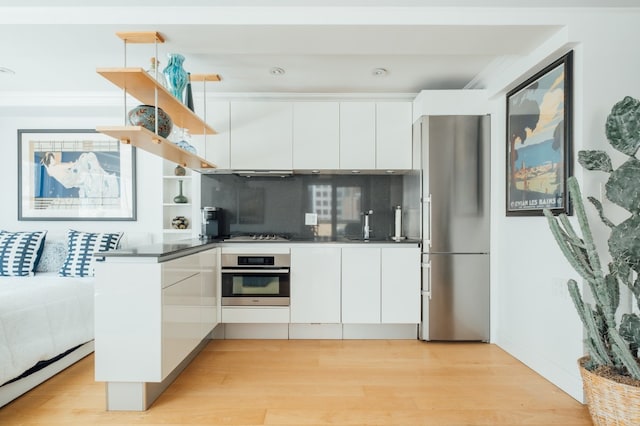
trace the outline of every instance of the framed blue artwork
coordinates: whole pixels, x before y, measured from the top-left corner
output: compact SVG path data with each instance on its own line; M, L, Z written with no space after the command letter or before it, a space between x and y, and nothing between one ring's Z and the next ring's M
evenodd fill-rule
M542 216L542 210L548 208L555 214L563 213L571 214L571 207L566 184L572 165L572 145L571 141L572 119L572 52L570 52L542 70L511 91L506 96L507 103L506 192L506 216Z
M91 129L52 129L46 130L18 129L18 220L136 220L135 149L115 139Z

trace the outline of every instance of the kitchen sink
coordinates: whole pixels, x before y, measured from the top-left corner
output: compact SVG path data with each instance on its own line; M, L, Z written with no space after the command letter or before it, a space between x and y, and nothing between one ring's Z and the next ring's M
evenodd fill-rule
M367 242L373 242L388 241L389 239L390 238L384 237L371 237L367 239L364 238L360 236L346 236L345 235L344 240L350 241Z

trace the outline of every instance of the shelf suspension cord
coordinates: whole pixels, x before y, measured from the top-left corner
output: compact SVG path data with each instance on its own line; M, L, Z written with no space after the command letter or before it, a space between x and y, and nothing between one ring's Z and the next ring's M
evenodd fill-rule
M155 118L155 134L158 135L158 124L159 120L158 101L158 87L154 85L154 96ZM155 57L155 67L154 65L155 73L154 78L157 83L158 79L158 36L154 37Z
M123 107L124 105L123 112L123 118L124 124L126 127L127 121L127 93L126 84L123 91ZM123 52L124 57L123 60L123 65L125 69L127 66L127 40L125 37L123 40L124 45Z

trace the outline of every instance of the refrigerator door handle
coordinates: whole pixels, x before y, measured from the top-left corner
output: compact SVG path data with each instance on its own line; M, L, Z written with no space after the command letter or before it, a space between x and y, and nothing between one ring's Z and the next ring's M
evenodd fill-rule
M431 299L431 262L430 259L427 263L423 263L420 265L428 270L427 275L427 282L426 289L421 292L422 295L427 295L430 301Z
M427 198L427 203L428 225L428 230L427 228L428 236L426 243L428 244L428 248L432 246L432 196L430 193Z

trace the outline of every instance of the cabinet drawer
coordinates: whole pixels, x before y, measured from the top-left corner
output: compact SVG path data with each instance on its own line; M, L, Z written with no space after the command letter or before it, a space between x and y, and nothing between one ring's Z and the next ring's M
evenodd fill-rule
M224 307L222 310L222 323L289 323L290 319L290 311L289 307L253 307L249 308L245 307Z
M200 261L199 256L186 256L184 257L169 261L162 264L162 288L165 288L199 273L200 271Z

